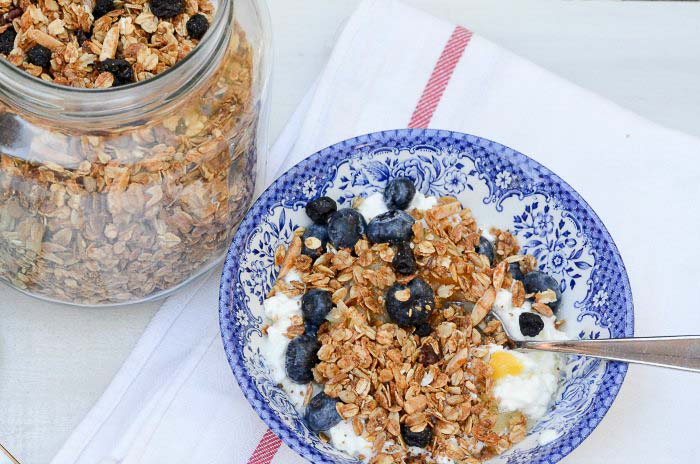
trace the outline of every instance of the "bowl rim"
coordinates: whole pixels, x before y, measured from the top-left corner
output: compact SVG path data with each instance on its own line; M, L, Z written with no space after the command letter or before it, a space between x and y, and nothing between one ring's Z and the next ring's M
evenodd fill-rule
M628 273L618 247L603 222L595 211L575 189L545 165L516 150L487 138L455 131L436 129L394 129L369 133L341 141L319 150L295 164L282 174L264 190L247 212L232 240L223 267L219 290L219 315L221 336L229 365L244 395L254 410L276 436L303 458L312 462L328 463L333 462L310 445L299 440L290 438L297 435L271 411L255 386L251 375L244 369L241 355L226 337L227 313L230 309L232 301L231 283L239 268L238 254L249 237L240 226L248 222L258 223L261 217L255 213L269 194L283 186L287 177L294 171L316 163L323 158L325 153L346 149L349 145L358 147L370 143L384 142L401 137L416 138L420 137L439 136L485 143L491 147L506 149L539 166L561 186L565 192L587 209L595 223L600 226L600 234L608 241L613 252L613 257L622 271L621 279L628 305L624 310L625 336L630 337L634 335L634 303ZM616 374L607 391L607 400L601 403L597 414L586 419L589 427L579 433L579 439L564 449L552 460L537 461L544 463L554 464L569 454L585 440L601 422L612 406L624 382L628 367L627 363L611 361L601 361L606 368L604 376L610 366L616 367ZM350 159L351 155L338 161L336 165ZM557 440L565 436L561 435Z

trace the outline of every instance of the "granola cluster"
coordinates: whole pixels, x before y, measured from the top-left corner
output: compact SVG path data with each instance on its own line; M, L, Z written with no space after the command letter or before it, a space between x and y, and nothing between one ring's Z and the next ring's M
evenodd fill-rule
M226 53L215 73L195 91L165 109L167 113L126 129L115 128L114 132L68 131L18 112L0 101L0 278L21 289L53 299L80 304L120 303L142 299L175 287L220 258L225 251L234 228L251 202L255 183L256 133L259 107L253 87L253 50L243 30L236 25Z
M318 362L313 369L314 381L323 386L325 394L338 400L337 412L344 419L352 421L354 432L372 443L373 456L363 456L375 464L433 462L437 456L445 456L459 463L476 463L499 454L526 436L526 419L520 412L500 415L492 392L494 384L492 367L485 360L489 345L506 345L507 338L498 320L487 317L499 289L513 287L513 303L521 306L526 296L522 282L514 280L508 269L515 262L525 274L536 267L534 257L521 255L515 238L507 231L491 230L495 237L493 261L476 251L481 234L471 211L454 198L444 197L432 208L423 213L414 209L409 212L415 219L411 244L417 264L417 272L410 275L398 274L392 267L396 248L387 243L370 243L363 237L352 249L329 250L315 260L301 251L305 248L318 248L314 236L302 241L304 229L299 229L288 248L280 247L276 254L276 264L280 266L279 276L270 296L280 292L295 298L312 288L332 292L333 308L318 331ZM396 283L406 284L417 277L433 288L436 307L429 318L430 334L419 334L419 328L399 326L386 315L385 306L386 291ZM411 455L403 437L409 430L415 437L429 429L428 455ZM295 316L287 332L291 340L305 332L303 318ZM283 279L291 270L301 275L301 281ZM306 400L311 400L312 390L309 384Z
M0 0L0 56L31 75L56 84L86 88L104 88L146 80L169 69L193 50L203 35L213 16L214 8L209 0Z

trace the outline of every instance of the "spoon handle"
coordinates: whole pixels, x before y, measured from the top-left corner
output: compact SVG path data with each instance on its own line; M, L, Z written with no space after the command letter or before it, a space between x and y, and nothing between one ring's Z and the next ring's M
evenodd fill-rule
M582 340L558 341L516 341L516 347L520 349L537 350L588 356L604 359L671 368L695 372L700 372L700 335L688 336L647 337L614 339Z

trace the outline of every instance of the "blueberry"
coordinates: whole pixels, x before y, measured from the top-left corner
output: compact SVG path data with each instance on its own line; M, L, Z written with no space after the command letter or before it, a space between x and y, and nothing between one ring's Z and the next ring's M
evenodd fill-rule
M428 425L420 432L412 432L409 427L402 423L401 428L401 434L404 441L407 446L413 446L421 448L426 448L430 443L432 439L433 433L432 427Z
M304 419L309 429L315 432L320 432L328 430L340 422L341 418L336 409L337 400L328 396L323 391L311 399L305 413Z
M184 11L184 0L150 0L150 8L152 13L159 18L164 19L172 18L176 16Z
M521 333L525 336L535 337L542 331L544 327L544 323L541 317L537 314L528 312L520 313L519 320L519 325Z
M82 47L83 43L91 38L91 34L90 32L86 32L81 29L80 29L75 32L76 38L78 45Z
M113 74L114 78L114 86L118 86L128 84L134 82L135 78L133 69L128 61L121 59L106 59L98 64L98 69L102 72L109 72Z
M541 271L533 271L524 276L523 282L526 293L538 293L550 289L554 291L556 295L556 301L548 304L548 305L555 313L559 306L561 299L561 292L559 288L559 284L555 279Z
M398 273L404 275L409 275L415 273L417 269L417 265L413 251L410 246L410 242L401 242L396 247L395 255L392 261L393 269Z
M482 236L479 241L479 243L476 248L476 252L482 255L485 255L488 259L490 264L492 265L495 257L494 249L493 245L489 240Z
M209 22L205 16L201 14L196 14L188 20L186 24L186 28L190 37L198 40L202 38L208 30L209 26Z
M513 279L521 281L524 279L524 275L518 262L513 262L515 263L510 263L509 268L511 274L513 278Z
M92 13L95 20L107 14L115 9L114 0L97 0Z
M328 242L328 231L326 227L318 224L313 224L308 226L302 236L302 254L306 255L315 260L316 259L326 252L326 246Z
M374 217L367 226L367 236L370 241L374 243L387 243L396 244L410 240L413 236L413 231L412 227L415 221L412 216L405 212L400 210L391 210Z
M10 53L13 49L16 36L16 32L12 26L11 26L3 32L0 36L0 53L6 54L6 55Z
M426 337L432 333L432 326L427 322L417 325L414 332L414 333L420 337Z
M388 183L384 193L384 197L385 203L389 209L399 209L404 210L409 206L416 193L416 187L410 179L405 177L400 177L392 180Z
M50 62L52 54L51 50L43 46L39 45L35 45L28 50L26 56L29 63L43 68L47 68L50 66Z
M285 356L285 369L288 377L295 382L303 384L311 382L313 378L312 368L318 363L317 353L320 347L318 342L314 336L308 335L302 335L291 340L287 348Z
M330 216L337 211L337 205L335 201L327 196L322 196L307 203L305 210L307 215L317 224L327 224Z
M320 289L312 289L307 291L302 298L301 307L304 320L308 327L314 327L317 329L324 322L326 317L333 307L332 298L332 294L328 291Z
M357 210L350 208L345 208L339 210L331 215L328 221L328 233L330 242L338 249L347 248L353 248L354 246L364 233L367 226L365 219Z
M435 306L434 294L431 286L419 278L415 278L406 286L399 284L394 284L387 292L385 300L386 311L391 319L398 324L404 326L419 326L427 321Z

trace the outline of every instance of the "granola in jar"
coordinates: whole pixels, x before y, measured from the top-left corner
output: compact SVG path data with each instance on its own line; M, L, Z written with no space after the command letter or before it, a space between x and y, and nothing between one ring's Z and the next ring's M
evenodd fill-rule
M477 463L497 455L524 439L530 426L546 413L558 388L560 359L553 353L521 353L510 350L500 321L488 313L496 311L512 333L524 338L565 339L557 314L562 296L555 280L538 270L535 257L522 254L515 238L505 230L480 228L470 210L453 197L426 197L405 177L390 181L385 192L356 199L352 208L340 208L327 196L312 200L305 209L314 224L298 228L289 246L277 249L278 278L263 306L267 321L262 351L273 381L280 385L304 418L306 425L337 448L370 464L409 463Z
M6 63L0 57L0 279L36 296L82 305L120 304L161 296L213 266L223 256L235 227L252 200L258 169L258 130L266 73L260 34L237 23L231 2L220 2L215 12L209 0L176 2L93 2L0 0L0 14L17 32ZM42 36L59 30L57 20L65 30L52 36L57 40L48 65L36 70L28 52ZM83 16L88 7L105 9L99 17ZM254 7L255 2L236 2L242 9ZM115 49L102 57L106 44ZM109 45L112 30L118 44ZM126 72L116 60L129 63ZM86 90L91 87L115 87L103 90ZM81 39L77 31L91 32Z

